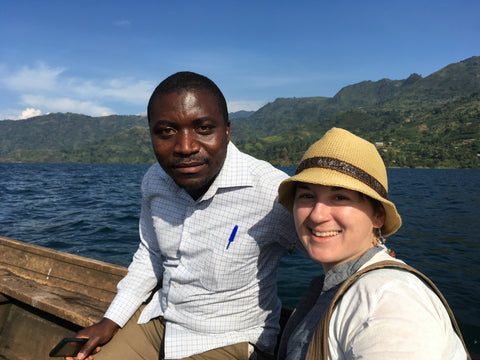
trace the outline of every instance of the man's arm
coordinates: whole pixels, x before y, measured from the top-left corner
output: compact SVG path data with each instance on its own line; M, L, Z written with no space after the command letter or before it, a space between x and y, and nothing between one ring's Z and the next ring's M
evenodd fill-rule
M139 226L140 238L140 242L139 247L134 255L132 263L129 266L127 275L120 282L117 287L118 292L101 321L78 332L75 337L89 338L89 340L82 348L76 358L92 360L92 355L100 351L100 347L112 339L119 329L124 326L134 312L138 309L142 302L146 300L160 280L163 267L162 260L154 232L150 210L148 202L142 195L142 202ZM145 182L145 177L142 186L142 193L144 192ZM73 360L73 358L65 358L68 360Z

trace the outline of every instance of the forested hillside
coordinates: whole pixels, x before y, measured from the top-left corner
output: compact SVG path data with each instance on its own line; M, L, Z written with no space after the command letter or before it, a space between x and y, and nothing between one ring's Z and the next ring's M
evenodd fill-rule
M414 74L403 80L365 81L342 88L334 97L282 98L266 105L254 113L242 112L231 114L232 128L232 140L241 150L278 165L295 165L308 146L322 136L325 131L334 126L345 128L377 144L380 153L389 167L431 167L480 168L480 57L472 57L459 63L451 64L424 78L418 74ZM41 116L20 121L0 121L0 162L68 162L91 163L151 163L155 161L151 148L146 118L141 116L112 116L95 118L79 114L60 113Z
M416 110L392 110L379 107L357 108L340 113L323 121L312 122L295 128L284 134L238 142L239 147L254 156L268 160L277 165L297 164L308 146L318 139L331 127L341 127L361 136L376 144L379 151L388 167L469 168L480 168L480 91L470 96L465 97L432 109Z

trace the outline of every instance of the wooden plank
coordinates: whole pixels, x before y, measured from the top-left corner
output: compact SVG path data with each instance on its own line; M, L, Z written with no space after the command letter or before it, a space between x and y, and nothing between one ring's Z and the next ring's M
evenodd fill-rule
M82 257L35 245L25 243L0 236L0 292L10 297L26 304L83 327L88 326L100 320L116 293L116 284L128 273L126 268Z
M100 320L108 307L110 302L103 301L60 288L43 285L31 280L22 278L3 269L0 272L0 292L35 308L39 309L83 327L88 326Z
M116 285L127 273L126 268L91 259L82 257L35 245L25 243L0 236L0 267L5 269L23 278L33 280L40 284L60 288L88 296L102 301L111 302L116 292Z

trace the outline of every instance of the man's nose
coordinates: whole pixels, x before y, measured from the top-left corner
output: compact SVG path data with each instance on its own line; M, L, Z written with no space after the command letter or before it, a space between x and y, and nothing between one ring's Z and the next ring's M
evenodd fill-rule
M188 131L178 133L177 140L175 146L175 152L182 155L189 155L198 152L200 147L195 135Z

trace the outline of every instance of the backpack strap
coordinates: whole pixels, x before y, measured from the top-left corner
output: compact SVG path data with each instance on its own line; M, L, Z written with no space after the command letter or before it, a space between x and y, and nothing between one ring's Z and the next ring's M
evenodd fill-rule
M328 340L328 335L330 320L335 306L349 288L364 274L370 271L378 269L387 268L405 270L415 275L431 288L437 295L442 302L450 317L451 323L455 331L462 343L467 354L467 360L471 359L453 313L446 300L440 291L430 279L419 271L410 266L400 262L390 260L386 260L368 266L355 273L346 280L337 291L328 308L323 315L314 333L308 348L305 360L327 360L329 351Z

